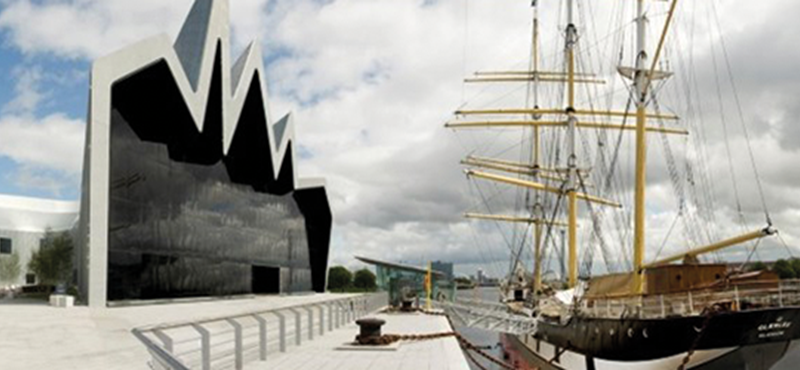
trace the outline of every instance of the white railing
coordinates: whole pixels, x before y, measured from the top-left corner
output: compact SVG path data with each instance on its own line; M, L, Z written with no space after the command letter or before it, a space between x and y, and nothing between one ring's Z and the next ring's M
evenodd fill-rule
M463 326L485 330L518 335L535 333L537 322L535 318L524 316L520 314L510 312L508 306L502 303L470 299L458 299L452 302L444 301L437 301L433 302L434 307L443 310L449 317Z
M584 314L595 317L615 318L625 316L634 316L642 318L659 318L671 316L691 316L701 314L705 309L715 305L722 305L731 310L740 311L759 308L793 306L800 305L800 280L784 280L779 282L763 283L765 282L740 284L723 287L695 290L685 292L641 297L605 298L586 298L583 302L581 310Z
M255 361L266 361L268 357L286 351L288 347L300 345L350 322L386 307L388 303L388 294L382 292L340 299L231 316L133 329L132 333L146 346L151 356L150 367L155 370L222 369L242 369L245 363Z

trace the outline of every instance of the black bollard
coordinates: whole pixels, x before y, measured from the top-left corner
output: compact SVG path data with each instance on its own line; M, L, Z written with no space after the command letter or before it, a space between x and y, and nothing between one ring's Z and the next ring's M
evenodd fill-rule
M409 300L403 300L401 304L401 312L411 312L415 311L415 308L413 306L413 301Z
M356 341L360 344L378 344L381 337L381 326L385 324L385 320L373 318L366 318L355 321L360 328L360 334L356 336Z

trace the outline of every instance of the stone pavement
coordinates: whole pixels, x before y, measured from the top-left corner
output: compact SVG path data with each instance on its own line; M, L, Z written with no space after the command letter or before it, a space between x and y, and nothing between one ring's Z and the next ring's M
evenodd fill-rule
M311 304L355 295L325 293L319 294L280 296L265 296L209 301L106 308L90 308L82 306L65 309L47 306L45 302L15 301L8 302L0 301L0 370L54 369L65 370L148 369L147 361L151 358L144 346L131 333L130 329L170 322L192 321L305 304Z
M245 370L275 369L310 370L365 370L369 369L388 370L469 370L469 366L456 338L452 337L418 341L401 341L395 350L363 350L341 349L346 344L352 342L359 330L355 324L351 323L301 346L292 348L287 352L263 362L251 362L245 366ZM441 316L426 315L421 313L405 314L378 314L369 316L387 320L381 331L385 334L429 334L453 331L445 317Z

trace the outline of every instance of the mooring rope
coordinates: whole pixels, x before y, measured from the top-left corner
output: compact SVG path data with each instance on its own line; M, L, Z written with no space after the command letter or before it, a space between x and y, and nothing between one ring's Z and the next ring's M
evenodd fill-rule
M485 350L471 342L459 333L455 331L442 332L425 334L384 334L379 337L358 339L360 344L369 345L388 345L400 341L417 341L430 340L451 337L455 337L458 341L460 346L470 360L477 366L483 370L487 370L483 365L478 362L470 352L474 352L503 369L512 370L516 370L516 367L510 365L486 352ZM415 308L410 311L403 312L419 312L427 315L442 316L446 318L451 328L455 327L449 315L443 312L433 311L429 311L418 308ZM391 308L387 311L391 312L400 310Z

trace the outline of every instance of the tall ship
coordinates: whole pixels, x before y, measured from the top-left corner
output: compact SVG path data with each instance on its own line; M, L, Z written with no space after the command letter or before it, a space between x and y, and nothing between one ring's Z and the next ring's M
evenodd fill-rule
M723 40L694 40L695 31L676 28L710 19L709 24L719 26L718 14L700 14L702 8L716 13L713 2L681 14L678 1L620 0L613 10L602 13L596 9L614 4L565 0L546 4L535 0L531 4L532 31L524 67L476 72L464 80L486 98L467 101L444 126L457 132L468 153L462 161L476 205L464 215L480 230L502 229L509 258L500 298L510 313L536 319L536 330L523 335L504 334L503 341L544 368L569 369L768 369L800 343L800 284L758 267L759 249L786 245L771 221L742 109ZM704 48L714 67L698 72L692 48ZM600 36L590 34L601 21L594 13L601 13L612 21ZM759 205L758 222L749 208L746 213L742 203ZM541 39L557 40L547 55ZM711 163L730 172L721 175L711 170ZM542 24L553 25L559 32L542 32ZM734 128L742 140L731 144ZM498 248L484 245L486 254ZM710 137L716 137L712 154Z

